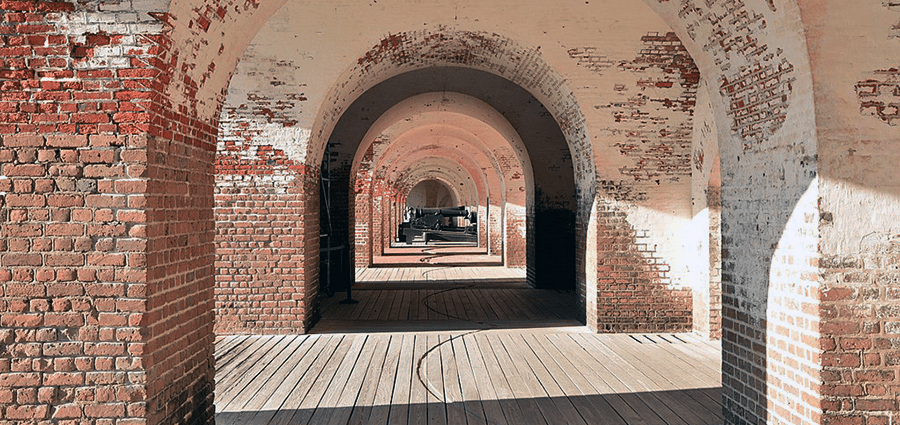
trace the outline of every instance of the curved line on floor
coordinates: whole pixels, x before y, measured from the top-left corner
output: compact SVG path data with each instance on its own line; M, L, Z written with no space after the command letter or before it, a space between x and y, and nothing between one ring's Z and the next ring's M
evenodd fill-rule
M445 396L441 396L438 392L428 380L422 376L422 364L431 353L445 344L466 336L471 335L488 330L498 328L498 325L493 323L475 321L455 316L448 313L437 310L428 304L428 299L434 296L444 293L456 290L473 288L477 285L470 285L458 286L446 289L430 294L422 299L422 304L428 309L438 314L454 319L465 321L479 325L485 325L481 329L477 329L450 337L449 339L442 341L430 348L417 359L416 364L416 376L421 385L434 397L444 403L450 403L457 402ZM492 425L501 425L496 422L491 421L485 416L485 421ZM467 406L463 403L463 408L467 413L472 414Z

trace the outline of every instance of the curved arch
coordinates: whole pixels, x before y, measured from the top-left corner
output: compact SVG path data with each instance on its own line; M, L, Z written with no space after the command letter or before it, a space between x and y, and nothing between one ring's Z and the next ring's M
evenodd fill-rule
M373 265L374 255L383 255L385 249L390 243L399 223L393 220L396 216L392 214L387 204L389 199L396 198L402 201L414 184L410 180L418 181L427 178L443 181L447 187L451 187L456 198L469 205L476 205L478 196L478 186L484 186L483 177L471 174L472 166L460 167L458 162L447 160L440 150L426 150L410 153L411 160L406 162L412 167L399 170L393 179L368 179L362 184L366 187L355 196L353 221L355 228L354 259L357 267L367 267Z
M370 165L374 169L366 173L357 173L355 177L357 190L354 199L354 223L357 243L355 245L361 250L354 255L358 267L366 267L371 264L374 254L381 255L385 247L389 244L395 223L390 221L374 220L377 215L383 215L384 209L383 203L385 192L403 196L402 191L398 184L399 174L425 168L431 165L437 164L448 169L460 167L461 177L454 179L453 186L458 187L457 183L468 183L461 197L475 206L480 193L484 193L489 183L483 170L465 153L455 148L427 145L395 150L398 158L391 157L392 172L387 173L382 162ZM459 158L453 162L445 158ZM390 223L388 229L384 227L385 222Z
M467 167L474 176L478 176L477 187L479 196L483 198L491 195L504 197L506 184L502 171L497 167L494 158L471 144L469 140L460 139L449 134L433 134L428 127L408 132L392 143L376 159L374 178L390 180L396 175L398 170L407 168L413 154L442 151L449 154L456 155Z
M437 169L430 167L424 167L417 169L412 169L405 172L400 175L397 183L397 187L402 197L408 197L410 192L417 184L424 180L439 180L448 186L461 189L462 193L458 195L457 201L465 205L472 205L477 200L472 191L471 184L466 185L467 176L459 170L445 169L441 168ZM436 162L433 166L441 167L441 164Z
M527 183L533 179L530 158L518 132L498 111L486 103L472 96L451 92L425 93L408 98L393 106L378 118L365 135L354 159L354 164L358 164L361 156L378 137L393 139L414 128L436 123L452 124L447 122L451 117L458 116L471 118L455 124L457 128L466 130L469 135L463 139L475 144L479 141L495 142L478 145L486 151L496 151L495 157L510 153L504 149L508 146L523 170Z
M522 266L525 258L510 258L508 244L519 245L523 244L527 236L526 232L511 233L511 238L505 238L505 223L510 222L506 216L523 212L523 207L515 203L522 201L524 197L523 192L516 192L513 200L509 200L505 176L496 169L489 167L479 169L479 164L483 164L490 158L480 151L476 151L479 155L474 158L467 168L474 171L478 171L485 176L479 177L475 182L477 186L482 188L474 199L465 203L479 207L479 216L483 218L482 222L486 225L480 228L481 241L487 246L490 253L502 255L504 259L504 264ZM407 177L402 174L410 171L408 164L415 163L419 158L414 155L409 155L399 159L391 160L389 156L383 159L386 163L391 164L391 168L384 174L385 180L389 182L399 182ZM421 154L447 158L467 158L458 154L457 148L425 146L420 150ZM452 166L455 162L449 162L448 166ZM468 159L461 163L467 164ZM486 230L489 225L491 230Z
M443 208L456 206L460 204L459 198L453 186L445 182L439 176L431 177L420 178L413 186L406 195L407 201L407 205L418 208ZM415 201L408 200L415 196Z
M516 131L505 118L489 105L473 97L451 92L420 94L404 100L385 112L372 124L355 154L352 170L359 170L364 162L373 162L377 165L364 167L372 180L392 179L383 172L406 168L411 159L410 149L418 149L429 144L453 146L489 174L487 191L481 191L474 205L482 205L488 198L494 207L481 207L483 218L488 211L500 211L491 215L486 223L496 229L490 232L491 253L502 253L505 264L511 267L522 267L526 265L525 250L533 236L526 229L527 216L533 205L533 180L530 160L526 149ZM379 229L379 223L373 223L367 228L376 233ZM447 151L450 157L459 157L458 153ZM357 235L366 225L357 226ZM357 202L365 200L357 196ZM353 176L363 175L356 171Z
M451 136L439 135L433 137L427 128L420 131L413 131L393 142L375 160L373 178L392 182L398 171L408 168L410 163L415 161L416 155L441 152L448 154L455 155L476 179L476 186L479 196L485 196L502 191L504 182L501 178L502 174L494 167L490 165L490 157L482 151L478 150L466 141Z
M259 32L274 14L283 7L287 0L244 3L235 0L226 2L217 8L202 7L203 0L170 0L167 8L157 11L154 16L168 27L166 37L171 43L165 47L173 54L163 60L170 63L175 75L160 75L168 98L169 107L215 127L236 67L240 58Z
M784 264L776 263L774 269L770 251L784 238L801 227L791 215L796 206L814 217L816 212L805 200L809 188L815 194L816 153L813 103L807 51L795 1L780 3L758 0L728 2L737 9L722 12L723 2L662 2L646 0L679 35L699 64L706 80L714 87L721 87L713 103L720 140L723 144L723 186L733 183L735 192L729 193L727 187L723 196L733 196L733 205L760 197L775 220L768 221L760 217L748 219L737 212L726 213L724 219L738 223L759 220L767 233L758 240L748 240L754 232L734 230L740 241L745 241L768 257L759 263L749 260L734 260L738 277L747 281L737 305L750 305L752 320L744 325L751 329L765 321L769 328L779 321L769 315L768 305L774 277L784 270L784 276L791 275ZM771 100L779 106L762 126L757 126L741 107L733 106L735 82L747 76L760 74L784 76L777 85L786 95ZM753 170L752 164L774 163L775 167L790 169L790 194L782 200L755 193L735 194L745 187L743 182L761 180L769 190L781 183ZM613 191L604 188L601 199L581 196L578 203L579 221L585 214L584 199L606 206L616 201ZM379 78L390 74L391 53L373 49L371 57L380 57L378 68ZM315 126L320 139L327 133L325 122L338 120L323 111ZM723 20L716 29L717 19L734 15L751 20L750 25L737 25ZM816 306L818 299L810 296L812 283L804 279L802 298ZM354 96L343 98L335 92L330 96L338 104L348 105ZM737 48L727 43L742 37L758 47L741 44ZM775 286L791 291L789 282L783 277ZM759 335L745 335L765 346L766 338ZM764 405L747 406L747 411L767 411ZM798 331L807 336L817 334L812 329L799 327ZM759 394L752 392L745 395L748 400L760 400ZM774 160L764 158L766 152L776 152ZM393 46L390 36L381 45ZM354 84L353 90L364 90L364 85ZM467 35L457 30L458 39ZM587 251L596 251L596 246L588 246ZM437 31L430 31L428 36L439 35ZM800 253L804 261L809 253ZM802 141L795 145L790 140Z
M395 163L393 170L384 179L385 183L394 186L403 194L411 188L410 184L418 183L409 180L412 174L442 173L444 174L451 173L459 178L452 180L454 187L461 186L463 190L459 195L458 201L472 205L476 205L485 192L483 189L489 184L483 175L479 175L476 163L467 158L449 159L445 155L459 152L452 149L448 149L437 147L424 147L410 152L409 157Z
M583 115L574 96L563 78L536 51L513 40L494 33L469 31L441 26L430 27L406 32L402 41L393 36L375 43L375 48L361 56L357 64L349 67L337 78L342 84L333 86L324 103L332 106L319 112L312 127L310 158L314 164L321 159L324 147L343 113L355 99L377 84L399 74L422 69L458 66L482 70L505 79L527 90L547 107L556 120L567 141L570 153L575 163L576 183L580 194L593 194L595 168L590 151L590 142ZM526 69L541 69L541 78L534 80L524 77ZM405 49L401 55L386 50L385 46L397 46L402 43ZM522 51L533 51L537 54L528 56L527 61L522 60Z
M891 162L853 159L854 166L839 165L843 140L877 137L884 147L896 139L890 126L897 120L882 116L861 133L850 124L868 95L850 71L816 73L818 93L814 91L810 61L825 67L860 60L865 53L832 59L832 40L816 38L835 27L804 21L838 17L856 5L789 0L644 0L526 2L514 9L505 2L451 1L391 2L378 10L363 2L166 0L135 2L7 2L6 9L27 16L30 23L9 26L30 41L62 40L47 52L3 53L5 86L22 85L6 108L5 162L33 162L5 203L19 196L46 215L46 204L60 202L106 210L95 199L122 201L135 215L114 226L121 232L86 250L33 248L14 267L78 287L72 269L54 262L110 261L117 265L93 265L111 286L139 292L129 307L134 349L122 356L124 363L134 360L135 374L147 377L134 385L153 412L128 408L127 415L154 422L201 421L212 412L212 326L209 305L215 266L212 222L214 151L247 140L238 135L216 145L216 124L240 126L229 110L220 110L231 80L233 93L248 87L243 85L307 87L296 79L314 72L253 55L264 31L287 29L296 40L275 47L299 56L322 57L324 50L345 47L326 59L339 64L327 69L304 91L278 89L290 101L263 99L244 110L259 119L252 130L277 141L234 150L234 211L265 195L271 202L241 226L272 225L266 242L249 237L240 249L265 251L277 260L284 279L264 280L276 267L253 276L263 312L270 303L278 313L259 315L260 332L306 331L317 310L317 170L323 149L354 104L383 85L417 80L407 74L446 76L415 89L439 90L463 83L451 81L446 68L460 67L462 75L493 76L543 103L561 136L560 173L572 178L579 274L593 272L590 280L577 275L586 312L592 327L633 329L611 302L599 307L597 293L643 279L624 266L614 276L597 276L600 260L618 265L623 257L656 277L671 270L641 249L661 239L670 249L679 247L672 234L640 244L649 231L634 224L670 207L660 194L647 203L633 194L637 189L611 164L638 146L615 140L624 130L606 124L622 117L639 121L645 112L637 109L630 117L609 113L610 104L647 101L645 93L625 100L600 74L627 73L644 65L617 56L642 19L659 16L658 26L636 36L674 43L667 32L673 29L696 60L710 89L714 132L721 151L723 222L726 224L725 409L727 422L828 422L849 405L858 419L857 400L852 396L835 403L835 385L859 383L853 380L862 368L847 367L840 374L823 373L831 354L841 354L850 331L833 331L825 313L835 306L825 290L856 272L831 270L834 255L854 255L846 246L866 235L864 225L845 232L828 227L861 219L848 205L878 196L858 192L884 190L885 182L859 178L861 172ZM62 141L77 146L79 173L95 154L115 165L108 171L119 174L87 178L84 193L96 193L90 184L98 180L101 196L81 194L59 180L59 188L30 187L26 177L57 178L43 159L29 159L38 148ZM27 319L39 324L17 331L57 333L48 312L31 310ZM31 225L43 232L67 218L70 206L54 206L50 219L37 217ZM104 100L90 103L100 113L82 115L74 102L54 102L53 95ZM292 68L288 72L238 73L234 70L257 59L270 69ZM57 414L48 403L8 409L18 414ZM86 312L104 309L113 297L83 296ZM859 18L885 10L874 5L847 19L857 28L870 24ZM888 66L892 85L897 78L892 56L867 62L866 66ZM311 108L309 121L298 125L286 108ZM134 252L108 252L108 241L137 245ZM287 9L307 15L309 21L294 22L274 12ZM816 98L840 105L827 113L816 113ZM891 230L896 212L880 218L879 230ZM895 52L895 46L881 40L871 53ZM164 312L189 304L186 316L168 316ZM241 175L239 166L260 166L258 175ZM879 209L896 205L895 186ZM536 180L555 169L533 167ZM824 181L820 191L820 169L839 181ZM24 365L40 356L15 354ZM846 133L832 140L832 122ZM648 81L634 91L673 81ZM893 181L892 168L874 178ZM352 10L351 20L330 19ZM860 190L836 185L873 184ZM83 406L73 406L73 416L84 415ZM828 341L841 348L826 354ZM48 371L34 371L45 384ZM666 146L650 148L665 157ZM887 372L883 364L866 371Z
M819 256L814 242L799 242L808 238L818 239L819 229L802 218L817 216L818 181L816 115L809 55L798 3L755 0L678 4L645 0L670 25L695 60L708 87L721 159L721 217L723 248L726 253L730 245L758 255L723 258L723 266L723 306L724 324L723 351L737 353L740 358L723 358L723 381L740 382L742 376L751 377L751 385L735 384L722 397L727 412L745 412L744 422L790 422L797 416L816 423L822 412L822 405L808 403L822 397L803 382L822 382L820 371L817 320L810 321L796 305L819 306L819 284L812 267L804 277L798 275L795 264L816 264ZM740 26L728 21L739 15ZM743 190L750 181L755 190ZM772 178L775 171L784 178ZM795 374L797 365L805 371Z
M385 190L396 193L400 198L405 198L405 192L411 188L409 179L422 174L434 176L438 169L443 167L449 170L460 168L450 184L455 188L462 186L466 190L460 197L466 205L478 205L489 184L496 185L497 178L486 175L473 159L469 158L467 154L455 148L444 146L425 145L410 149L397 149L400 159L390 160L391 170L386 170L380 166L371 174L379 178L368 178L364 184L372 190L373 196L356 196L356 210L357 235L370 229L373 235L368 246L361 244L362 251L356 255L358 266L363 267L370 263L372 254L376 252L380 254L389 243L390 234L398 223L393 223L389 220L384 220L392 227L385 230L381 221L371 221L371 217L377 213L377 208ZM367 215L370 219L370 227L360 223ZM453 161L446 158L458 158ZM489 175L494 170L488 169Z
M396 142L379 160L381 164L386 164L384 178L390 182L397 170L405 168L406 164L414 160L415 156L406 154L407 150L403 148L405 140L417 140L430 141L429 136L436 136L440 146L448 146L448 158L471 158L487 177L486 190L481 191L476 200L470 205L480 205L480 215L486 219L485 223L491 227L490 236L490 252L502 255L506 265L510 267L524 267L526 263L524 248L532 237L520 224L525 222L527 211L533 201L531 197L533 190L532 185L522 185L522 175L528 173L515 163L508 160L509 155L504 155L498 158L486 149L479 140L468 137L468 133L453 131L448 134L443 133L433 134L434 126L426 126L412 129L401 135ZM433 148L429 145L422 145L422 152L438 152L444 148ZM486 229L482 227L483 241L488 239ZM462 140L452 137L457 134L468 139ZM461 151L464 156L452 152ZM505 166L499 165L498 160L503 162Z

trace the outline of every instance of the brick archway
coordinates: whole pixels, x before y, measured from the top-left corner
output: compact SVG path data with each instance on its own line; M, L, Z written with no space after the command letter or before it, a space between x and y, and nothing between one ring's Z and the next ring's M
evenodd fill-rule
M410 201L409 205L419 208L423 208L431 206L439 208L450 207L460 205L460 198L457 194L453 184L445 182L442 178L429 176L418 178L405 195L400 195L408 199L415 197L417 201L414 203Z
M374 190L368 192L364 189L356 193L355 212L355 220L357 224L357 235L362 230L359 225L361 221L367 221L373 224L372 234L384 233L386 237L378 241L373 240L371 248L357 241L356 249L373 249L377 255L383 255L383 250L396 235L396 227L385 228L378 220L374 210L366 211L366 208L379 203L385 198L395 199L405 201L413 187L423 181L430 179L436 179L451 190L457 202L473 206L478 205L478 200L487 185L486 178L472 160L454 149L442 149L435 147L425 147L409 151L403 163L394 162L390 166L394 169L389 173L382 168L376 169L372 177L365 182L366 187ZM371 262L360 263L360 252L356 252L357 267L369 267ZM448 161L448 157L458 159Z
M3 5L4 26L16 44L3 71L5 108L2 132L4 243L1 257L4 305L2 342L10 357L0 367L29 364L28 370L2 372L15 388L35 392L34 401L4 402L4 419L133 418L159 424L210 419L212 402L214 164L217 126L233 124L222 107L236 62L256 33L285 2L175 2L134 13L105 11L96 3L17 2ZM816 111L804 23L797 3L748 0L697 2L646 1L681 39L712 88L711 114L722 153L722 188L725 258L725 294L726 407L731 423L798 420L816 422L824 408L831 417L853 416L824 401L824 392L845 383L834 377L824 389L808 383L822 381L823 349L839 357L844 349L817 345L820 337L841 340L851 331L833 329L818 320L832 304L820 304L821 281L851 272L830 262L823 277L818 263L819 221L819 195L834 203L843 196L820 192ZM510 80L537 91L570 142L580 189L579 226L587 228L590 212L597 221L620 219L622 203L643 201L613 196L628 189L594 180L601 155L580 131L587 114L572 109L581 100L556 78L541 87L521 82L535 74L511 75ZM274 149L224 165L270 167L269 161L314 177L321 151L299 152L287 158ZM395 38L387 37L370 51L371 69L386 66L375 79L351 88L351 94L388 77ZM323 110L314 131L291 127L273 136L314 138L322 148L339 113ZM286 287L310 289L316 258L287 258L297 282ZM575 46L552 61L585 59L584 74L603 70L603 58L593 61L588 49ZM112 380L97 399L75 400L76 389L96 390L85 378L87 371ZM314 309L315 301L298 292L287 296L291 318ZM295 182L296 217L314 202L305 197L317 189L305 180ZM91 359L78 369L41 360L55 356ZM414 48L442 31L435 26L408 36ZM532 54L537 50L504 37L487 37L491 42ZM275 315L270 318L283 331L302 329L306 324ZM312 250L316 243L306 228L289 243ZM602 234L581 238L584 252L597 253ZM742 98L752 88L769 90L763 103ZM480 44L482 33L459 31L454 39ZM338 109L347 105L336 88L329 99ZM896 370L882 363L870 369L896 377ZM272 109L259 112L277 121L282 118ZM94 28L88 18L110 17ZM750 250L751 256L734 252L737 247ZM829 161L841 162L832 149Z
M352 170L367 170L363 173L350 171L357 176L357 189L360 176L366 176L367 185L356 194L357 236L360 231L360 214L368 218L366 211L357 206L369 199L366 188L371 189L373 181L397 182L396 176L405 174L408 164L415 164L420 169L419 154L443 155L447 158L457 158L471 176L480 176L474 180L478 195L467 205L478 206L483 217L491 208L501 213L493 215L492 232L483 231L483 237L492 234L491 252L504 254L505 264L512 267L522 267L526 265L525 250L529 236L523 231L528 209L533 207L533 180L530 161L523 143L509 123L488 105L474 98L447 92L415 96L400 103L383 114L367 133L356 153ZM363 252L357 253L357 266L367 263L359 259L369 251L362 245ZM381 229L378 223L372 222L369 229L377 233ZM493 207L488 208L483 204L490 199Z
M730 48L725 48L719 51L727 52L724 55L717 53L715 48L706 48L714 44L707 45L703 35L703 30L708 30L707 21L701 20L692 20L696 15L705 16L708 14L714 16L721 16L716 14L715 10L704 11L703 7L698 7L689 2L685 2L681 5L675 4L648 2L657 9L660 13L682 38L686 40L690 39L699 40L695 42L687 42L688 50L693 53L709 81L718 80L717 83L723 83L724 87L728 87L735 79L741 79L740 70L735 68L740 68L744 58L749 56L742 57L740 53L727 54ZM763 132L759 132L751 127L741 128L742 123L747 123L746 116L738 115L744 112L737 109L730 110L729 108L719 106L727 103L716 100L713 102L714 108L715 121L720 129L719 140L729 140L733 138L728 129L733 127L737 129L736 133L741 135L733 146L742 146L741 140L746 139L750 140L754 139L763 143L773 141ZM798 59L792 58L789 60L779 62L780 58L771 58L759 63L763 68L760 69L772 70L776 73L786 72L787 74L806 75L806 72L797 72L796 67L802 66L803 58ZM737 7L729 10L734 13L742 14L752 20L754 17L764 13L768 14L766 7L770 7L774 10L774 6L761 2L748 2L747 6L741 2L733 6ZM755 383L751 382L746 382L741 384L735 384L733 388L736 392L732 399L733 401L743 397L736 394L742 394L746 396L753 394L755 390L748 389ZM738 416L752 417L755 414L750 411L755 411L759 412L759 406L756 407L746 406L746 410L738 403L728 407ZM789 120L790 118L786 113L781 115L777 114L773 119L767 122L770 126L765 130L777 133L781 127L778 120ZM796 97L800 95L806 96L810 95L807 87L801 86L800 90L796 89L787 97ZM780 52L780 48L775 47L775 42L769 50L761 49L757 49L756 52L760 52L760 57L768 57L767 54L777 50ZM754 357L748 351L744 351L735 345L736 352L734 354L738 356L747 356ZM737 62L733 69L722 71L717 70L717 68L724 68L723 63L732 63ZM781 27L777 26L775 27L787 29L778 34L780 36L791 32L791 25L785 25ZM723 156L724 170L729 169L728 157L727 152ZM729 219L740 221L746 220L745 219L733 216L729 217L727 212L724 212L725 220ZM737 277L741 275L741 261L733 263L738 272ZM741 333L735 328L728 329L729 324L726 320L726 334L730 332L734 332ZM815 128L811 124L807 123L796 128L800 128L804 129ZM738 32L743 31L753 31L752 27L739 27ZM758 333L754 335L745 335L758 341L761 337ZM775 40L776 36L771 34L773 31L769 28L767 36ZM760 275L760 273L747 271L745 276ZM715 18L709 20L714 28L718 24ZM724 89L725 96L730 96L730 89L726 88ZM792 101L793 104L805 104L808 102L802 101ZM755 63L752 58L747 60L746 64L750 65ZM750 370L750 375L758 375L758 370L754 371ZM760 322L747 323L751 328ZM327 128L329 124L323 124L316 127L323 128ZM796 169L803 170L809 167L800 166ZM804 183L800 183L798 187L805 189ZM719 6L719 5L708 6L709 10ZM750 50L743 50L741 53L754 52ZM761 275L768 275L768 267L765 272ZM773 323L763 318L764 323ZM709 31L709 34L718 34L714 31ZM768 288L769 284L767 283L761 286ZM755 295L749 298L759 300ZM779 231L781 231L780 226L774 225ZM321 135L327 133L327 131L320 131ZM727 193L723 193L723 198L727 198ZM807 412L802 415L815 415ZM789 208L793 208L794 205L792 201ZM719 56L725 56L724 62ZM316 137L319 135L314 133L311 137ZM748 264L750 271L754 267ZM749 397L749 399L759 399L756 397ZM727 179L725 179L725 186L728 185ZM602 201L599 205L606 205ZM793 116L803 115L797 113ZM698 31L702 36L697 36ZM801 170L801 174L807 172ZM594 173L586 173L591 176ZM770 390L764 390L767 394ZM764 344L765 337L762 337ZM679 12L681 16L676 16ZM793 51L789 53L793 56ZM758 316L755 320L760 320ZM387 44L390 45L390 39ZM770 397L778 397L774 395ZM566 114L559 114L563 116ZM712 53L706 53L712 51Z
M374 169L373 176L360 182L361 175L357 177L354 211L355 233L356 237L354 250L357 268L364 268L373 265L373 255L383 255L384 251L397 236L398 216L403 207L408 195L415 185L426 180L439 181L449 192L454 200L465 205L477 205L479 192L483 191L485 184L484 177L468 158L462 158L459 152L451 149L420 148L413 151L408 151L407 161L401 164L394 163L394 172L381 178L375 177L379 174L385 175L384 169ZM387 209L385 204L389 199L400 202L399 210L393 212ZM446 160L448 154L452 155L463 160Z

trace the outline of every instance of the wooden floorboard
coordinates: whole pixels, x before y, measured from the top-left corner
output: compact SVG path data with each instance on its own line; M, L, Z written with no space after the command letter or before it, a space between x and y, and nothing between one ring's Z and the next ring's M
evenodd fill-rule
M422 424L427 423L428 411L428 406L427 391L425 386L420 383L427 382L427 375L424 368L428 367L418 360L426 356L428 348L427 335L420 334L415 336L413 357L414 361L413 365L414 371L411 384L410 393L410 405L408 415L408 423L417 423Z
M698 371L709 367L700 361L687 361L693 342L657 343L649 348L624 335L597 335L585 332L542 332L519 329L493 330L467 332L410 332L387 334L332 334L260 338L251 336L224 337L219 343L223 350L235 350L246 344L245 354L225 357L232 361L218 364L218 375L231 377L217 382L217 422L224 424L352 423L357 424L463 424L578 423L691 425L721 423L720 380ZM706 355L714 365L717 356Z
M398 366L391 403L390 416L389 424L408 424L410 392L413 381L414 369L416 361L413 357L415 338L415 334L406 334L402 336L402 343L400 353L400 360Z
M361 302L352 306L337 303L345 297L337 296L322 301L322 319L308 335L266 336L221 336L216 338L216 422L222 424L394 424L401 425L502 424L721 425L721 346L692 334L592 334L572 317L578 302L574 292L537 289L524 284L524 271L490 267L420 267L401 269L359 269L353 297Z
M333 297L324 303L321 322L336 321L427 321L451 319L462 320L488 324L500 321L566 320L575 321L574 315L577 299L575 293L533 289L483 289L459 287L437 289L360 290L354 292L354 299L358 300L359 304L338 304L340 297Z
M425 351L431 355L421 358L426 364L426 374L420 382L427 392L427 400L428 424L434 424L445 425L447 421L446 397L444 392L442 368L443 367L438 346L440 341L438 335L434 334L430 334L426 336L426 344L429 351Z

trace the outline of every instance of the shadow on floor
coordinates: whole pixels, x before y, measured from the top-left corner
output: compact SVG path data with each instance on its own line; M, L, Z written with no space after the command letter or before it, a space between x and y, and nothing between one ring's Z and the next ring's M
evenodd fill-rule
M234 412L221 412L216 414L216 424L266 425L287 424L467 424L591 424L627 425L640 424L675 425L711 425L723 423L720 400L721 387L679 390L561 397L526 398L442 403L438 402L426 403L379 405ZM369 400L378 395L368 394Z
M525 278L486 278L475 280L427 280L423 278L420 280L404 282L387 280L383 281L374 281L358 282L353 286L352 290L381 289L444 289L456 287L475 287L479 289L514 288L519 288L528 289L533 287L527 284ZM337 297L344 293L338 293Z
M381 333L418 332L458 332L484 330L533 330L544 329L555 332L589 332L582 322L574 320L560 320L522 321L510 321L480 322L465 320L430 320L408 321L364 321L342 320L323 320L319 322L310 330L308 334L336 334L359 333L370 334Z

